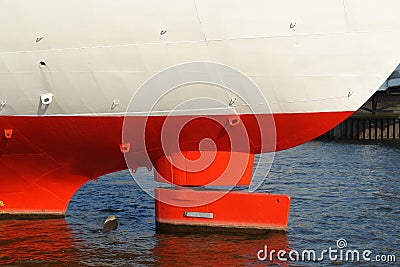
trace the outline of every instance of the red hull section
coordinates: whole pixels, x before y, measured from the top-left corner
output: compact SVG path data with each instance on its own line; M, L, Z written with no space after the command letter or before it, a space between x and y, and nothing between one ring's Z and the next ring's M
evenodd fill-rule
M170 163L177 164L174 155L168 157L163 157L155 162L155 181L163 183L168 183L180 186L234 186L232 185L243 186L251 184L253 162L254 164L254 154L221 151L216 153L207 151L184 151L181 166L177 166ZM204 161L209 162L209 166L202 168L203 166L197 166L203 163L195 161L202 156ZM193 162L195 164L189 164Z
M176 228L175 226L184 226L192 231L193 227L205 227L210 230L215 227L219 229L224 228L227 232L231 229L234 231L250 229L254 230L267 231L275 230L284 231L287 229L289 216L290 200L289 196L279 195L238 192L230 192L213 202L221 192L215 191L199 191L184 189L166 189L158 188L155 193L156 199L156 219L159 227L165 228L169 226ZM184 207L187 202L193 203L198 201L209 202L208 204L196 207ZM165 202L173 204L165 204Z
M48 214L63 215L73 194L85 183L102 175L127 168L124 156L137 167L149 167L165 156L160 141L161 130L166 117L149 117L148 121L143 117L129 117L129 121L137 125L145 125L146 133L129 129L130 142L129 148L122 146L122 130L124 122L124 117L52 116L35 117L13 116L0 116L0 214ZM245 128L249 138L249 143L238 148L239 152L253 154L275 150L283 150L306 142L322 134L348 117L352 112L333 112L329 113L281 114L275 114L273 118L276 126L276 144L265 146L260 145L268 134L261 137L260 132L272 132L271 129L261 129L257 123L257 117L271 119L271 115L240 115L241 127L233 125L232 118L227 116L216 116L212 119L197 119L184 129L179 138L179 146L182 151L194 151L199 148L199 141L207 137L214 141L219 151L230 151L229 135L239 134ZM228 128L212 120L226 121ZM145 147L140 145L145 139ZM177 124L181 123L178 117Z

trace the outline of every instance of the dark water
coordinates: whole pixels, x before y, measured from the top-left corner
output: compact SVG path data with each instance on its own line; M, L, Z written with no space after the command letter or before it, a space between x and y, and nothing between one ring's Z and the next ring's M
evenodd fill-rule
M127 171L102 177L97 184L93 182L86 185L77 192L70 204L66 219L42 221L0 221L0 265L19 266L262 266L281 266L400 266L400 146L395 144L358 144L313 142L277 154L269 176L259 191L287 194L292 195L292 202L288 234L273 234L261 236L225 235L159 235L155 233L153 200L138 187ZM346 239L350 249L371 250L375 254L397 255L397 263L377 263L333 262L326 258L323 262L285 262L276 259L272 262L257 260L257 252L267 245L269 249L291 251L314 250L319 252L330 247L336 248L336 241L341 238ZM100 231L103 222L111 213L119 219L119 229L113 232L104 234ZM144 172L138 175L148 175L151 180L150 174Z

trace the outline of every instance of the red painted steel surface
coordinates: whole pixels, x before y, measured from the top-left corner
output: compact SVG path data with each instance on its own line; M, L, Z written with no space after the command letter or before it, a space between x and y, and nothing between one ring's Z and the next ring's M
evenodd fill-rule
M162 126L167 117L149 117L148 121L143 117L131 117L127 120L136 125L146 125L146 134L138 127L127 130L131 140L128 153L122 153L120 145L126 143L122 139L122 132L124 117L70 116L39 116L35 117L13 116L0 116L0 129L3 133L0 137L0 204L0 213L31 213L62 214L66 211L70 198L83 184L102 175L127 168L125 156L129 163L130 168L132 163L138 167L148 167L164 156L160 139ZM228 116L215 116L211 118L194 118L193 122L185 126L179 138L179 143L181 151L197 151L201 138L210 138L215 142L218 151L231 151L229 137L243 133L244 126L249 137L248 144L234 147L235 152L246 152L252 154L266 152L270 149L279 150L286 149L303 143L317 137L348 117L352 112L335 112L330 113L282 114L275 114L273 118L276 126L276 144L261 147L260 131L265 139L274 131L270 129L259 129L257 119L271 120L271 115L242 115L240 125L231 126ZM184 120L180 118L174 118L178 124ZM216 122L226 122L226 126Z
M222 192L212 191L201 191L186 189L173 189L157 188L155 193L156 197L156 218L157 222L175 225L183 225L220 227L245 228L279 230L286 230L288 223L290 203L290 198L284 195L280 195L238 192L229 192L221 198L208 204L196 207L185 207L185 204L189 202L192 204L197 201L212 200ZM170 203L166 205L163 201ZM198 217L205 216L202 218Z
M162 182L182 186L221 186L244 185L250 185L252 176L252 171L254 160L254 155L246 153L221 151L216 153L208 151L184 151L182 152L184 159L178 159L183 161L182 167L171 164L171 163L176 163L174 155L167 157L162 157L155 162L155 180L158 182ZM202 165L195 160L201 157L206 163L210 162L209 166L202 168L203 166L196 167L196 165ZM190 165L191 161L195 163Z

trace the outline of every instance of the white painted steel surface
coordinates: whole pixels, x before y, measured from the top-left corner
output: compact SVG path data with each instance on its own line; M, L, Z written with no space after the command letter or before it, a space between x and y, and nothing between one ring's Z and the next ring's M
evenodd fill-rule
M44 115L118 115L123 114L136 90L150 77L166 68L186 62L207 61L228 65L240 71L252 79L262 91L269 103L273 113L291 113L349 111L355 111L379 88L400 62L400 15L400 0L309 0L293 1L251 0L245 1L229 0L112 0L0 0L0 102L5 103L0 111L0 115L39 115L40 96L49 92L54 96ZM229 105L230 100L221 88L198 85L194 85L172 93L157 108L161 110L170 110L179 102L202 92ZM237 112L244 113L248 112L238 107ZM202 110L191 110L194 115Z

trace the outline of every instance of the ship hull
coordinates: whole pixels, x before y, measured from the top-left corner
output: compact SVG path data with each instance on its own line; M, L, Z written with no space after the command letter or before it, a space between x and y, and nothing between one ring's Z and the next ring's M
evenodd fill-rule
M74 192L85 183L107 173L130 168L151 167L159 158L164 156L160 136L165 120L181 103L194 98L211 98L224 105L229 112L213 113L212 101L198 108L186 109L183 117L175 114L176 123L192 120L197 120L178 143L192 152L203 138L211 137L221 151L229 151L229 142L219 133L229 131L214 121L228 121L235 113L246 128L246 139L250 144L248 148L235 148L242 152L253 154L282 150L307 142L335 126L354 112L377 90L399 63L400 19L396 11L400 8L400 2L393 0L380 1L340 0L319 1L315 0L291 1L254 0L247 3L227 0L173 1L169 4L161 0L141 1L59 1L41 0L30 3L16 0L0 2L0 118L0 213L4 215L27 214L44 214L63 215ZM258 106L258 102L246 103L239 92L233 92L224 87L201 83L168 90L168 94L159 94L151 88L144 93L140 91L147 82L170 68L197 61L201 67L209 61L236 71L254 84L256 90L242 89L243 95L253 96L259 94L263 98L261 110L252 111L247 104ZM126 161L124 133L126 118L131 126L140 125L137 131L129 131L130 165ZM259 127L256 119L272 121L273 127ZM200 71L193 77L197 82L199 77L215 74ZM262 143L270 137L273 144ZM190 67L181 73L192 73ZM202 134L206 128L209 136Z

